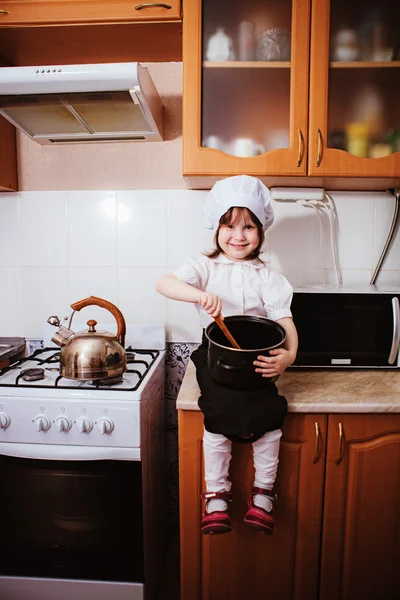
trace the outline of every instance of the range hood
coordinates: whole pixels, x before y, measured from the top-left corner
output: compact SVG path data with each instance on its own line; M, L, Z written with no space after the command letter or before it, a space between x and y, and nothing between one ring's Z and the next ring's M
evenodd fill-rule
M90 64L60 66L20 67L0 67L0 114L39 144L54 145L72 143L139 141L162 141L163 129L162 106L161 101L147 68L132 63Z

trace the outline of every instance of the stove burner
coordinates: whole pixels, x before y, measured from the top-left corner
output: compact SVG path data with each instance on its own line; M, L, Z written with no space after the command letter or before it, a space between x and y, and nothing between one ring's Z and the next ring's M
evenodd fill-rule
M21 371L17 379L21 378L25 380L26 381L33 381L37 380L44 379L45 375L44 373L44 369L40 368L29 368L31 369L26 369Z
M122 375L120 376L111 377L107 378L98 380L92 380L91 384L97 386L95 387L104 386L110 386L118 384L123 382L123 378Z

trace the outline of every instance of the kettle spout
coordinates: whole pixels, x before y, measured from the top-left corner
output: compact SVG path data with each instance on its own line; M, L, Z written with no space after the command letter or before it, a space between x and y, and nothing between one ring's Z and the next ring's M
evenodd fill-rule
M74 332L66 328L67 327L60 326L59 330L56 332L52 338L52 341L59 346L62 347L66 344L70 337L74 335Z

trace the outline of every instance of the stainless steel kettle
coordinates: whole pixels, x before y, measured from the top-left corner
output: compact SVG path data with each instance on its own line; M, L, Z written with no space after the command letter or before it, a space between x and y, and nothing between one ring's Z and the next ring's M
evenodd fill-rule
M71 305L73 312L70 318L68 328L61 326L51 340L61 347L60 356L60 373L64 378L83 380L91 380L104 379L121 376L126 371L126 353L124 348L126 329L125 320L120 310L110 302L95 296L91 296ZM92 304L106 309L115 317L118 327L116 335L106 331L96 331L97 322L93 319L87 322L88 330L75 333L70 329L75 312ZM50 317L48 321L51 324L60 324L56 317Z

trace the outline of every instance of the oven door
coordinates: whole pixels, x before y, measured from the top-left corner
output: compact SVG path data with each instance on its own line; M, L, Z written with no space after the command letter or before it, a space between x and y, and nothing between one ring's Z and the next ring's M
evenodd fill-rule
M2 519L0 542L0 589L0 598L47 598L47 594L20 596L11 592L7 596L7 582L15 578L28 578L64 581L97 582L144 583L142 500L142 484L141 461L107 460L41 460L29 458L19 458L1 455L0 462L2 489L0 496L0 512ZM108 597L119 598L113 587L113 591ZM95 598L103 598L103 594L95 594ZM132 593L128 598L140 598ZM56 593L53 598L65 597ZM74 593L73 598L82 597Z

